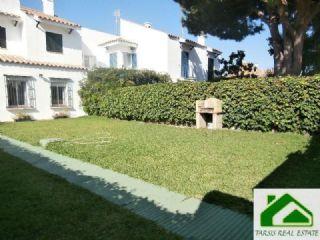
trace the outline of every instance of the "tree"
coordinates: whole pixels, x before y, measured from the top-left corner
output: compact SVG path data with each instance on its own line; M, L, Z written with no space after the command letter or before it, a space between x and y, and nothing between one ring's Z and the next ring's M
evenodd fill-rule
M317 16L314 20L312 24L312 28L308 31L306 39L305 44L303 59L303 73L306 75L311 75L315 74L320 73L320 16Z
M320 13L320 0L173 0L181 5L184 15L183 24L189 29L190 33L197 35L204 33L219 37L221 39L232 39L238 41L242 41L245 37L259 33L267 26L271 35L271 42L274 53L274 70L276 75L298 75L301 73L303 64L303 53L306 35L312 24L312 20Z
M240 51L234 52L233 51L229 57L229 60L224 59L220 59L219 61L222 66L221 70L216 70L215 73L218 79L222 79L243 78L257 78L257 76L255 73L257 70L256 66L252 63L245 63L244 60L245 56L246 56L244 51L238 50Z

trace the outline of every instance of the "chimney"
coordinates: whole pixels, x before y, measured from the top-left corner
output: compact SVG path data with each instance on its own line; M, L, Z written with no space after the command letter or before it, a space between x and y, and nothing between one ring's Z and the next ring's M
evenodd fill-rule
M197 40L198 44L205 46L206 44L206 35L204 34L200 34L202 35L198 36Z
M54 4L54 0L42 0L43 8L43 12L48 15L54 16L55 15Z
M151 27L152 29L152 24L149 22L148 22L144 23L144 25L145 27L150 29Z

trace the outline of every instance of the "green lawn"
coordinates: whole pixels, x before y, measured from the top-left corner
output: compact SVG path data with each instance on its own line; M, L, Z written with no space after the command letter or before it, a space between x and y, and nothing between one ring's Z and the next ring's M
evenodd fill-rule
M179 238L166 232L155 224L139 217L120 207L107 202L101 198L83 189L76 187L57 177L50 175L0 151L0 239L8 240L29 239L44 239L51 240L62 239L67 240L72 239L76 240L87 239L138 239L177 239Z
M0 125L0 132L11 137L37 145L40 139L47 138L63 138L67 142L49 145L49 149L59 153L80 159L156 184L164 186L171 190L204 199L209 202L214 202L230 208L241 210L250 208L250 202L253 198L252 189L257 186L262 187L301 187L320 186L319 170L320 143L319 138L287 133L283 134L251 132L197 130L190 128L180 128L163 125L141 123L106 119L101 117L88 117L86 118L36 122L14 123Z

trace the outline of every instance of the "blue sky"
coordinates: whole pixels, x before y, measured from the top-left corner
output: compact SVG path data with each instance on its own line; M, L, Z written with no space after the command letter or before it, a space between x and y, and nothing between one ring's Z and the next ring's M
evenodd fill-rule
M115 25L114 12L117 8L121 10L121 16L125 19L140 23L151 22L154 28L180 36L183 31L186 38L194 39L194 36L187 35L187 30L182 31L181 20L182 15L178 4L171 0L56 0L56 14L61 17L77 22L83 26L111 33L115 33ZM232 51L240 50L244 50L247 55L246 59L255 63L260 67L265 69L273 67L273 60L267 52L268 48L266 39L270 36L267 30L264 33L248 38L241 42L237 42L229 40L220 40L215 37L209 37L206 44L223 52L223 57L227 57ZM41 0L21 0L21 3L25 6L41 9Z

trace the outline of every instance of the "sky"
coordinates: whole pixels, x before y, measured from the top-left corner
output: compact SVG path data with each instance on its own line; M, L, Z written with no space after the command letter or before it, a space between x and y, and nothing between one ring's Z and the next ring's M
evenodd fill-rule
M189 35L187 29L183 29L181 23L182 14L179 5L172 0L56 0L56 15L73 21L85 27L110 33L115 33L116 29L114 13L118 8L121 12L121 17L128 20L143 24L143 23L148 22L152 23L153 28L158 29L176 35L183 36L192 40L196 40L195 36ZM254 36L248 37L241 42L229 40L221 40L215 37L209 36L207 40L207 45L223 52L223 57L227 59L231 52L243 49L246 53L246 61L256 63L260 69L269 69L273 67L273 62L272 58L268 53L268 46L267 39L269 36L268 30L264 32ZM41 9L41 0L21 0L22 5L34 8Z

